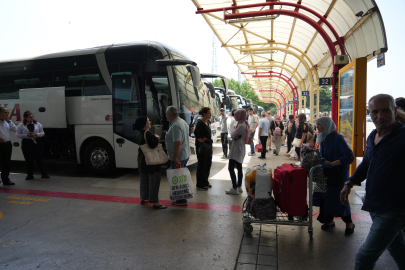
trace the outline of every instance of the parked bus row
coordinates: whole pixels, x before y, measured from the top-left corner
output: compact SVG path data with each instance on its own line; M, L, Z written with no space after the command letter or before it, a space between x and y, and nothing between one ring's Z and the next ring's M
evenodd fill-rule
M190 126L190 139L191 155L189 165L197 162L194 136L192 136L199 110L203 107L211 107L213 112L212 127L212 137L216 139L220 132L218 121L221 106L228 112L242 108L247 109L252 107L259 113L259 108L250 101L228 89L226 77L215 74L200 74L197 64L170 47L156 42L141 41L132 43L107 45L94 48L55 53L21 60L0 62L0 106L9 108L11 120L17 125L24 120L21 115L27 110L33 112L37 120L43 125L46 136L44 140L44 156L56 158L75 158L78 164L83 164L91 173L103 175L111 172L116 168L137 168L137 157L138 145L134 143L138 132L132 129L137 117L147 115L152 123L151 131L160 136L163 146L165 134L170 126L165 114L167 106L177 106L180 115ZM12 160L24 160L20 140L12 136L13 151ZM222 78L224 88L214 87L207 78Z

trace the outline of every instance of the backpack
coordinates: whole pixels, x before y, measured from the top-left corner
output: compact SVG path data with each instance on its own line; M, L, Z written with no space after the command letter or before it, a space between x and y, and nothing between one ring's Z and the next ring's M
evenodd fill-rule
M276 122L275 124L276 126L274 131L273 132L273 136L281 136L281 132L282 134L281 129L281 128L277 126Z

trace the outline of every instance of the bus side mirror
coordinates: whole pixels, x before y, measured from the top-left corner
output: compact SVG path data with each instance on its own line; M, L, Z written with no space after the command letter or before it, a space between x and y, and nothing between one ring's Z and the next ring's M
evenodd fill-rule
M193 82L193 84L197 89L200 86L201 82L201 77L200 72L198 67L190 65L189 66L188 64L187 69L191 74Z

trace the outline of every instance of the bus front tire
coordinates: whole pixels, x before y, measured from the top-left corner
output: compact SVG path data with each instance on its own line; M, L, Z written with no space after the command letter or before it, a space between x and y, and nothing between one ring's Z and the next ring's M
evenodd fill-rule
M89 143L85 149L84 157L84 161L86 168L91 174L98 175L108 175L115 171L115 157L114 152L110 144L104 141L100 140L96 140Z

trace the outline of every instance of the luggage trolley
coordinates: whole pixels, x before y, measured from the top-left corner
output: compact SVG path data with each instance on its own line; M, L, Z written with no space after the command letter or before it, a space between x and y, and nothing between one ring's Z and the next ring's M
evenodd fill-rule
M313 236L313 211L312 192L326 192L326 179L323 173L322 168L327 168L332 166L328 164L322 165L317 165L311 168L309 172L309 177L308 184L309 194L308 211L307 215L299 217L288 216L288 214L281 212L277 206L276 218L272 220L262 220L254 218L246 209L247 203L249 196L245 199L242 208L242 219L244 231L245 233L250 234L253 230L252 223L267 224L291 225L294 226L308 226L308 232L311 239Z

